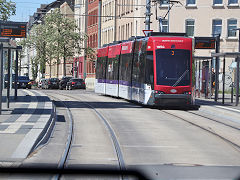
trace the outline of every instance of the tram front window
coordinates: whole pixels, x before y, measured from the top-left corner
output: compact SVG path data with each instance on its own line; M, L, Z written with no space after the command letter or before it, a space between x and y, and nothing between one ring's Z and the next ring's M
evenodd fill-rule
M185 86L190 85L190 52L189 50L177 49L159 49L157 50L156 51L156 63L157 81L157 85L176 86Z

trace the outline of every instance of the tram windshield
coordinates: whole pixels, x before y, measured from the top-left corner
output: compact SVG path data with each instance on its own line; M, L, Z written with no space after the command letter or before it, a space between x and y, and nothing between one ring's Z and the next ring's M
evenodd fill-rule
M157 50L156 51L156 63L157 81L157 85L176 86L185 86L190 85L190 52L189 50L177 49L159 49Z

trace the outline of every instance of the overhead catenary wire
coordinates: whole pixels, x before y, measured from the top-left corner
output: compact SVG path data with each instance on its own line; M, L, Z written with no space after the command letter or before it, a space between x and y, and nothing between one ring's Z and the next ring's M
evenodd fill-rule
M109 16L105 15L105 16L104 15L98 16L100 15L95 15L83 14L79 15L81 14L62 14L60 15L69 16L81 16L86 17L84 16L97 17L106 17L119 18L145 18L145 16ZM52 14L50 13L43 12L39 12L35 14L43 14L47 15L48 14Z

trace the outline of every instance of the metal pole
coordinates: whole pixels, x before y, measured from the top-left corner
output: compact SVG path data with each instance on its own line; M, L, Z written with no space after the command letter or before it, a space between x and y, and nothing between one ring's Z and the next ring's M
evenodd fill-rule
M3 67L2 69L3 65L3 45L1 42L0 47L0 116L2 113L2 92L3 86L2 88L3 84L3 78L2 73L3 75L2 71L3 73Z
M169 33L170 30L170 26L169 28L170 24L170 2L168 2L168 26L167 30Z
M210 70L210 100L212 97L212 92L213 94L212 89L212 85L213 87L212 80L212 75L213 71L212 73L213 63L213 59L211 59L210 63L211 61Z
M102 7L102 0L99 0L98 15L98 48L102 47L101 46L101 21Z
M236 84L237 82L236 87L236 106L238 106L239 102L239 74L240 76L239 71L239 67L240 69L239 65L240 57L238 57L237 60L237 73ZM239 53L240 51L240 29L238 29L239 33Z
M222 104L224 104L225 98L225 57L224 55L223 64L223 87L222 92L223 90L222 94L223 92L222 97Z
M218 101L218 97L219 83L219 78L218 80L219 76L219 57L216 57L215 70L215 99L216 103ZM218 34L218 36L216 38L216 53L219 53L220 51L220 34Z
M86 78L87 72L86 74L87 67L87 63L86 65L87 61L87 52L86 54L88 46L87 44L88 40L88 36L86 39L85 37L84 45L85 49L84 56L84 69L83 74L85 80ZM85 33L87 36L88 30L88 0L85 0Z
M201 96L200 97L201 93L200 80L201 82L200 75L200 61L199 59L198 66L199 64L198 69L198 82L199 86L197 87L199 87L198 94L199 99Z
M163 26L162 21L162 17L158 17L159 23L159 32L163 32Z
M150 23L151 11L151 0L146 0L146 15L145 24L145 28L146 30L150 30L150 25L151 21Z
M8 48L8 66L7 81L7 107L8 109L10 107L9 103L10 105L10 73L11 59L11 50L12 49Z
M239 67L240 69L239 64L240 59L238 56L237 61L237 71L236 75L237 73L236 82L236 106L238 106L239 102L239 77L240 73L239 72Z
M16 56L15 69L15 84L14 82L15 86L15 94L14 98L16 101L17 97L17 92L18 84L17 85L18 78L18 50L16 50Z
M114 3L115 8L114 6L115 12L114 17L115 15L114 20L114 41L117 41L117 0L115 0L115 5ZM120 32L119 31L119 33L120 33Z

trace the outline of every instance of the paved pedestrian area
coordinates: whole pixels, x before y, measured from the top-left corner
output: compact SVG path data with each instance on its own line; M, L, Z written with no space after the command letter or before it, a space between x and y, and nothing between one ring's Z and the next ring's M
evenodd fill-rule
M233 103L231 100L231 95L229 94L225 94L224 103L223 102L222 98L222 94L219 94L219 96L217 102L215 100L213 95L211 98L205 98L204 95L202 95L198 97L196 97L196 104L201 105L210 105L219 106L229 109L238 110L236 111L240 112L240 102L238 106L236 106L236 96L233 96Z
M10 108L6 108L6 103L3 103L2 115L0 115L0 152L0 162L9 161L20 161L27 157L31 152L42 140L53 123L54 115L54 109L51 100L44 94L38 91L34 90L24 90L20 89L18 92L18 96L17 100L11 100L10 104Z

